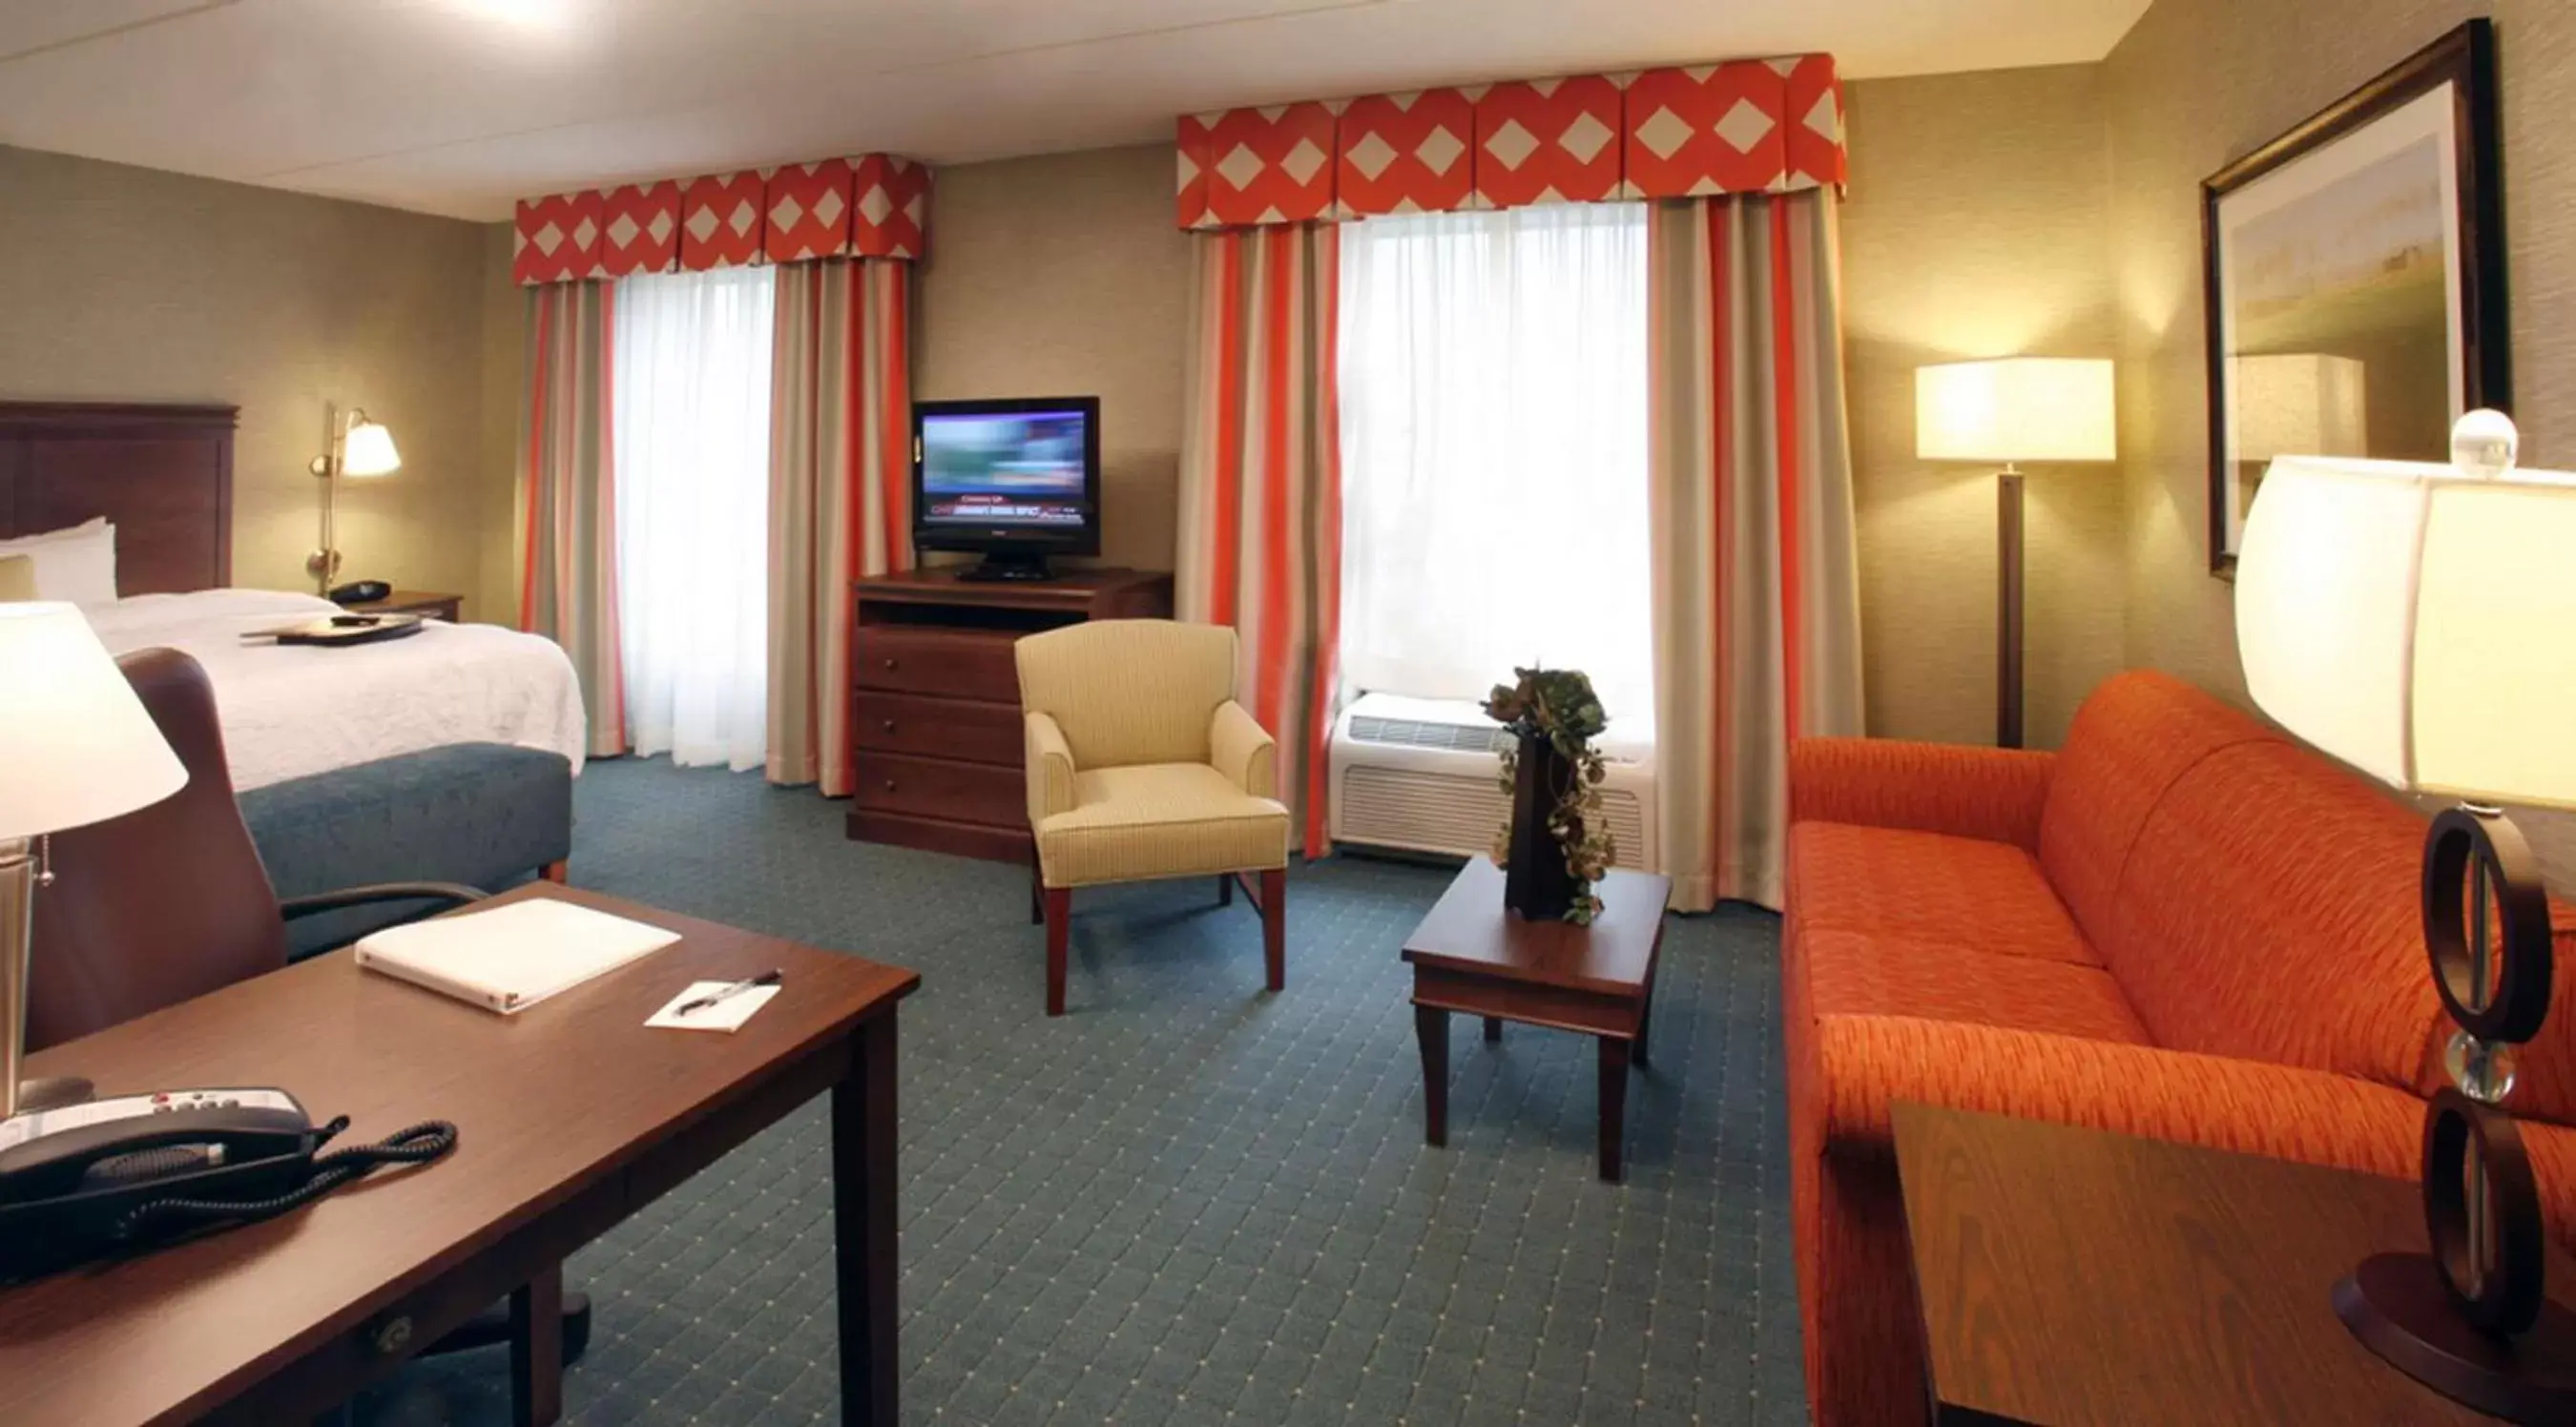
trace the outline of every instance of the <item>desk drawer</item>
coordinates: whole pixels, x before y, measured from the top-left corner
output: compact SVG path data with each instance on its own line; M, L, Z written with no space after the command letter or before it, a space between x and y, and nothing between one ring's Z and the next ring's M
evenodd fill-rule
M1017 706L874 690L861 690L855 695L854 740L858 748L1008 766L1018 770L1024 763L1023 715Z
M1017 635L1000 631L932 629L861 625L855 632L852 678L857 688L940 695L1017 705L1019 696L1013 648Z
M1026 782L1020 768L935 759L864 750L856 758L854 799L858 807L928 816L952 821L1027 828Z

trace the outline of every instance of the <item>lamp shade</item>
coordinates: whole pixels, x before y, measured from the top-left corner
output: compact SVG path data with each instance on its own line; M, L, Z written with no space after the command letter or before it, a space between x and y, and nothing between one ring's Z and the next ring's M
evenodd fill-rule
M2471 800L2576 808L2576 738L2569 737L2565 701L2576 680L2576 475L2509 469L2495 476L2453 466L2288 457L2275 462L2259 486L2244 531L2236 577L2237 640L2250 694L2262 710L2292 732L2395 787Z
M389 474L399 469L400 459L388 429L381 424L359 415L351 423L344 437L341 474L354 477L368 477Z
M2042 461L2091 462L2117 459L2113 363L2097 359L2013 358L1922 367L1917 371L1917 449L1920 459L1997 462Z
M114 661L74 606L60 603L0 604L0 666L9 676L0 690L0 839L26 838L110 819L163 800L185 785L187 774Z

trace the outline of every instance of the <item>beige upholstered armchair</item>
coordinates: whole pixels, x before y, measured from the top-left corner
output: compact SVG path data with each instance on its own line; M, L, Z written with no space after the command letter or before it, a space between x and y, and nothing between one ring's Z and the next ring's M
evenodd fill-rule
M1267 984L1273 992L1284 988L1284 881L1290 816L1277 797L1276 743L1235 699L1236 635L1230 628L1155 620L1090 621L1021 639L1015 646L1025 725L1028 804L1038 861L1033 917L1046 925L1047 1013L1060 1016L1064 1010L1071 891L1079 886L1189 876L1218 875L1220 902L1229 903L1239 874L1260 873L1256 903L1264 923Z

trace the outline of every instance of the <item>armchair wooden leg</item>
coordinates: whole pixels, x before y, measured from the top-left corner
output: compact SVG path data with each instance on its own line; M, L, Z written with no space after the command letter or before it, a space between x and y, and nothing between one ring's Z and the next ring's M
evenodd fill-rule
M1041 866L1033 858L1030 868L1029 894L1030 898L1030 921L1034 926L1045 922L1044 890Z
M539 872L543 880L558 884L566 883L568 879L568 864L566 860L558 859L543 866Z
M1285 990L1284 870L1272 869L1261 872L1261 891L1258 899L1263 920L1267 985L1272 992Z
M1044 892L1046 932L1046 1013L1051 1017L1064 1015L1066 994L1071 888L1046 888Z
M1226 873L1218 876L1219 890L1219 907L1230 907L1234 900L1236 874Z

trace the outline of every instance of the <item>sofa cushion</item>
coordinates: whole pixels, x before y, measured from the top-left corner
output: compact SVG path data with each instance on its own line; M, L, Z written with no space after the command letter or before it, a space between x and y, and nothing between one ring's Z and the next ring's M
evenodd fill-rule
M2219 749L2249 742L2285 743L2282 735L2192 686L2160 673L2132 672L2113 677L2085 700L2060 750L2039 832L2039 859L2054 890L2090 941L2098 943L2109 933L2126 862L2149 816L2182 774Z
M1114 882L1286 867L1290 831L1287 809L1275 800L1251 797L1216 769L1203 762L1088 769L1075 774L1076 808L1043 818L1035 828L1046 886L1064 888Z
M2425 821L2388 794L2305 749L2263 740L2211 753L2175 781L2143 827L2122 880L2114 924L2097 945L2157 1043L2179 1049L2301 1066L2412 1089L2421 1070L2428 1027L2440 1016L2420 927L2419 868Z
M2127 1044L2150 1044L2148 1034L2127 1003L2115 979L2098 968L2023 956L1989 954L1954 945L1932 944L1853 932L1824 930L1810 933L1801 944L1809 982L1809 1005L1816 1017L1889 1016L1960 1022Z
M1985 953L2095 966L2100 958L2079 932L2030 853L2008 844L1919 831L1800 821L1790 833L1790 882L1796 889L1787 909L1795 931L1844 930L1975 949Z

